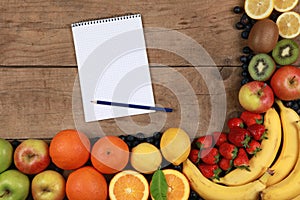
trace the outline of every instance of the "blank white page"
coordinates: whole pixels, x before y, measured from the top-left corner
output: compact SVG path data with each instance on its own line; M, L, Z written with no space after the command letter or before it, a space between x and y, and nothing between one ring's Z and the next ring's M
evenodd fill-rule
M105 19L76 23L72 24L72 30L79 77L85 120L86 122L149 113L154 111L131 108L92 104L90 100L100 100L114 102L152 106L155 106L152 86L146 49L142 23L141 14L131 15Z

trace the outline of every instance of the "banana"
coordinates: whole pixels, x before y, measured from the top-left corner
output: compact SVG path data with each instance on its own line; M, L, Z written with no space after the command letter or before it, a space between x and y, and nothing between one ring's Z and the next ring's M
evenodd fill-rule
M239 186L226 186L215 183L206 178L202 174L194 164L188 159L183 162L183 172L188 179L192 188L203 198L207 200L254 200L258 199L260 192L266 187L262 180L258 180Z
M297 161L294 167L287 177L275 184L268 187L262 191L261 196L263 200L273 200L271 199L289 200L295 198L300 195L300 191L299 187L300 183L300 156L299 152L293 153L297 155ZM294 132L289 132L289 134L294 134L295 129L298 137L298 141L300 144L300 135L299 120L300 120L299 116L296 112L291 109L289 113L290 118L285 119L285 120L289 120L288 126L289 126L288 130ZM274 176L276 174L276 170L275 172Z
M294 125L295 121L299 120L299 116L298 115L295 111L290 108L285 107L280 100L275 100L278 105L280 109L280 114L283 132L283 143L281 151L279 156L275 163L272 165L270 169L274 172L273 176L269 178L266 184L268 186L278 183L288 175L295 165L296 161L297 163L297 158L299 150L298 133L297 127Z
M300 195L297 196L291 200L300 200Z
M267 133L268 139L266 139L261 142L261 146L262 150L255 155L257 156L252 157L249 163L249 167L250 171L245 170L239 168L235 169L223 177L218 180L216 179L213 181L227 185L233 186L238 185L242 185L250 182L258 178L265 173L272 163L276 157L276 155L280 146L281 140L281 124L279 115L274 108L270 108L266 113L264 119L264 124L268 132Z

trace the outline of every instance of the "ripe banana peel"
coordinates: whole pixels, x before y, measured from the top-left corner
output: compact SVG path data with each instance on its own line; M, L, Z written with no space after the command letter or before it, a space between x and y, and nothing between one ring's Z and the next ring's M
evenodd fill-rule
M254 200L258 199L261 191L266 187L262 180L257 180L243 185L237 186L226 186L215 183L204 177L197 167L188 159L183 162L183 172L188 179L193 190L197 192L201 197L207 200Z
M286 200L295 199L299 198L300 192L299 186L300 184L300 156L299 152L295 153L296 152L293 153L297 155L296 163L294 167L287 176L279 182L275 184L268 187L262 191L261 196L263 200L271 200L275 199ZM288 130L291 131L295 131L296 129L296 133L298 137L298 141L300 144L300 124L299 120L300 120L299 116L295 111L291 109L292 110L288 110L287 116L286 118L282 118L282 120L287 120Z
M267 135L268 139L264 139L261 143L262 150L256 154L257 155L250 159L249 166L250 171L245 170L239 168L235 169L223 177L218 180L214 180L215 182L220 183L231 186L242 185L250 182L255 180L264 174L270 166L276 157L276 155L280 146L281 140L281 124L279 115L274 108L270 108L265 114L264 120L264 124L267 130Z
M299 120L299 116L293 109L285 107L280 100L275 100L280 109L280 116L282 125L283 133L283 142L280 154L278 158L275 162L270 169L274 172L273 176L269 178L266 184L269 186L275 184L279 182L287 176L291 171L295 165L299 153L298 130L295 124L296 121Z

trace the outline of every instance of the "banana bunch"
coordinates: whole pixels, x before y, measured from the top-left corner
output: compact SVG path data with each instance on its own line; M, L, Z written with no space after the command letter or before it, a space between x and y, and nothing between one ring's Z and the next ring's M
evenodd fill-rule
M218 180L213 180L219 183L232 186L237 185L242 185L250 182L262 176L268 169L276 157L281 141L281 125L280 118L277 112L274 108L270 108L266 113L264 118L264 125L268 133L268 139L266 139L261 142L261 146L262 150L255 155L249 162L249 169L252 171L248 171L243 169L237 168Z
M250 171L238 169L232 171L218 181L214 182L204 177L195 165L191 161L187 160L183 163L183 172L189 180L192 188L201 196L205 199L230 199L249 200L254 199L271 200L300 199L300 154L299 150L300 144L300 119L298 114L293 110L284 106L280 100L276 100L280 110L280 116L274 108L270 108L265 114L264 120L264 124L268 132L268 139L262 141L261 145L262 151L258 152L250 161ZM282 148L279 148L282 140Z
M299 149L300 139L299 116L293 109L287 108L279 101L275 102L279 105L282 124L283 130L283 134L290 135L288 137L292 137L296 141L294 145L293 143L285 144L286 142L285 140L283 143L282 151L279 157L271 168L274 174L274 175L269 178L266 183L267 188L262 191L261 196L263 200L270 200L274 199L287 200L300 198L300 187L299 189L300 181L300 156Z
M188 159L183 162L183 172L189 180L192 189L198 193L201 197L207 200L247 200L254 200L258 199L260 193L266 186L262 180L256 180L252 182L243 185L237 186L225 186L214 182L204 177L197 167Z

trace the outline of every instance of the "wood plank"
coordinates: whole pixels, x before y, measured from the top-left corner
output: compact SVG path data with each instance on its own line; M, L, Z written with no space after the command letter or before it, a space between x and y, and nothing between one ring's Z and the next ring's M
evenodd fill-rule
M101 18L128 13L141 13L143 17L143 22L146 29L151 30L156 27L175 30L194 40L204 47L212 57L217 65L226 66L239 65L238 56L239 58L241 47L246 43L240 37L240 32L234 29L234 25L239 19L240 15L235 15L232 11L233 6L238 5L242 5L242 1L236 0L224 1L221 3L217 0L206 0L196 1L192 0L182 1L178 0L170 1L165 0L149 1L115 1L105 0L99 1L95 0L87 1L36 1L32 0L24 1L16 1L2 0L0 11L0 65L7 66L30 65L41 66L75 66L76 63L70 26L71 23L93 18ZM190 64L185 60L175 56L170 52L155 50L149 50L149 59L151 63L160 63L171 66L180 66ZM148 44L147 35L151 35L151 31L145 33ZM159 42L162 42L167 38L161 37ZM182 42L178 47L185 46Z
M102 121L93 123L85 123L83 120L83 115L80 92L77 77L77 72L76 68L36 68L27 67L23 68L0 68L0 74L1 78L0 87L0 137L12 139L33 138L50 138L61 130L71 128L76 128L85 132L91 137L107 134L111 135L128 134L139 132L150 134L156 131L160 131L170 127L181 127L187 131L191 136L204 134L210 130L222 129L224 122L226 116L236 116L241 109L237 100L237 93L240 86L240 76L241 68L234 67L220 68L205 67L201 68L185 67L168 68L164 67L151 67L151 73L156 104L163 106L174 108L174 112L168 114L159 112L131 117L127 117ZM225 90L216 90L216 80L213 79L221 75ZM206 74L214 74L214 76L209 76ZM225 117L220 117L223 112ZM217 113L217 117L212 113ZM210 78L211 82L206 80Z

